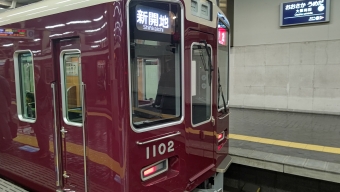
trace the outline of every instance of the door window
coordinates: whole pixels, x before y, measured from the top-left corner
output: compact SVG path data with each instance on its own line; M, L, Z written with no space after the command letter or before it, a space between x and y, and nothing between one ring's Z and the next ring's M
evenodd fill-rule
M211 62L211 47L201 44L196 43L192 45L191 72L191 88L192 110L192 124L197 126L206 122L210 120L211 116L211 107L212 109L211 100L211 78L212 72L211 74L212 69Z
M14 55L15 70L17 99L17 107L18 115L20 120L25 122L34 123L36 119L36 106L35 101L36 97L35 88L35 76L40 77L38 73L34 74L33 55L31 51L16 51Z
M81 75L81 71L80 50L66 50L61 53L61 59L60 57L61 65L61 80L62 90L63 118L65 123L69 125L78 126L82 126L82 99L81 86L82 80Z

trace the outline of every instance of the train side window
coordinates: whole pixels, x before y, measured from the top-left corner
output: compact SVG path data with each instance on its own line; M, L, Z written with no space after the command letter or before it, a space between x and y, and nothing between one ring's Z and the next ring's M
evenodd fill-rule
M210 120L211 116L212 101L211 98L212 91L211 86L211 77L209 65L210 65L209 60L210 58L204 45L196 43L192 45L191 66L191 89L192 111L192 125L195 126L205 123ZM208 52L212 53L211 47L208 45Z
M81 85L82 81L81 74L81 65L80 50L66 50L61 52L60 58L61 64L61 76L62 84L61 82L62 88L62 102L63 106L62 109L64 122L69 125L81 127L82 125L82 100Z
M35 100L36 96L35 85L35 78L34 69L33 56L32 52L28 50L22 51L16 51L14 54L15 77L16 89L16 93L17 111L19 119L24 122L33 123L36 121L36 107Z
M217 83L218 89L218 110L220 111L224 110L224 105L228 105L229 96L229 42L229 34L228 29L224 23L220 20L218 26L219 39L218 40L218 63L217 61L218 69L218 85Z

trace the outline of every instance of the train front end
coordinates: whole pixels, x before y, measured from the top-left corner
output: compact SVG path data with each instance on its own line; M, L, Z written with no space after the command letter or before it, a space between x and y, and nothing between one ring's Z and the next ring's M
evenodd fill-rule
M229 90L229 23L216 4L215 0L127 0L120 1L104 0L41 1L34 4L0 13L0 99L0 124L0 176L33 191L120 192L177 192L212 189L218 191L223 190L224 173L231 162L228 152L229 116L228 100Z
M192 191L198 187L204 189L223 189L223 174L231 162L228 152L228 139L229 111L227 105L227 98L228 90L222 91L221 83L223 80L224 89L228 89L229 39L229 28L227 20L217 13L219 10L214 1L176 1L139 1L133 0L127 2L126 7L129 90L129 122L130 128L127 132L128 148L127 146L128 174L129 189L133 191ZM218 41L219 35L223 37ZM221 29L225 34L220 34Z

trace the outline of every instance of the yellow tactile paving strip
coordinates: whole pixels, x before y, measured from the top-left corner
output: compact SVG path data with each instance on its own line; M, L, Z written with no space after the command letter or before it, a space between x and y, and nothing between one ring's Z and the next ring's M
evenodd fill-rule
M331 147L325 146L316 145L301 143L285 141L281 140L277 140L265 138L242 135L234 134L229 134L229 138L232 139L246 141L258 143L265 144L280 146L284 147L300 149L313 151L329 153L335 154L339 154L340 156L340 148Z

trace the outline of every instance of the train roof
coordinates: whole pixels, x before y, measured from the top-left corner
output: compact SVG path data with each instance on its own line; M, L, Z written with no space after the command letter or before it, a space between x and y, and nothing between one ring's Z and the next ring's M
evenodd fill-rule
M110 3L108 2L115 3L111 0L61 0L57 1L51 0L45 0L36 3L30 4L25 6L10 10L0 13L0 27L8 24L15 23L23 21L42 17L65 12L82 8L91 6L106 3ZM229 28L229 23L227 19L221 10L216 4L216 0L211 0L213 5L214 9L213 15L214 14L218 13L219 17L224 19ZM216 19L215 20L213 16L213 21L205 21L207 23L202 23L214 28ZM191 14L187 13L187 20L189 17L195 21L203 22L202 20L198 21L198 18L192 18ZM189 0L183 0L186 4L192 2ZM172 1L178 1L174 0ZM172 0L167 0L170 1Z
M222 10L218 7L218 17L226 24L229 29L230 27L230 23L226 16L224 14Z
M0 13L0 26L4 25L23 21L27 20L41 17L55 14L65 12L72 10L83 8L104 3L113 2L112 0L61 0L57 1L51 0L46 0L35 3Z

